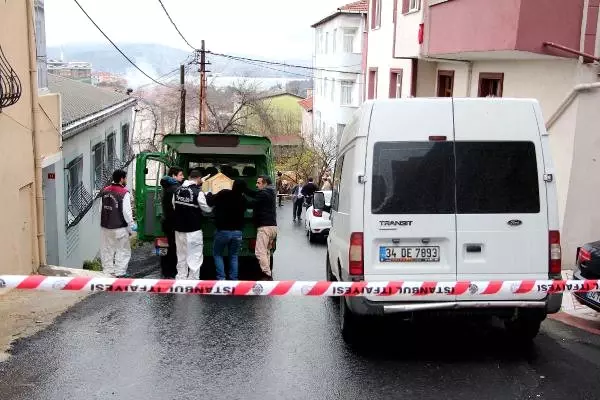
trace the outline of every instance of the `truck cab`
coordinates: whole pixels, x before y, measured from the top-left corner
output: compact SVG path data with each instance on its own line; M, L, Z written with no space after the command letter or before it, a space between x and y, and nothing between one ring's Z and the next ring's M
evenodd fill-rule
M180 166L187 178L191 169L200 169L204 175L222 173L232 180L239 179L245 180L249 188L255 188L257 176L264 175L274 178L274 168L272 146L269 138L252 135L212 133L204 133L197 134L171 134L164 137L160 152L141 152L136 159L135 192L135 208L138 227L138 239L147 242L154 241L154 248L158 255L164 254L168 245L166 237L161 227L162 213L161 199L163 195L160 181L171 166ZM246 222L243 232L243 244L239 256L239 269L240 279L250 279L261 272L254 254L256 239L256 229L252 221L252 209L247 209L246 214ZM202 229L204 237L204 254L205 258L201 271L201 279L213 279L215 274L212 253L215 230L213 215L207 214Z

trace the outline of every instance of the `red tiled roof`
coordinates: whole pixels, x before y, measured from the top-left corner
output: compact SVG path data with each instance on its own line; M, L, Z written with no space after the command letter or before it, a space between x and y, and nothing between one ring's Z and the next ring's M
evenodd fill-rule
M298 101L298 102L305 110L309 112L312 111L313 107L313 98L312 96L305 99Z
M368 12L369 5L368 4L368 0L358 0L360 1L353 2L340 7L339 8L340 11L361 12Z
M298 135L273 135L275 136L270 136L269 138L274 146L293 145L300 145L302 142L302 138Z

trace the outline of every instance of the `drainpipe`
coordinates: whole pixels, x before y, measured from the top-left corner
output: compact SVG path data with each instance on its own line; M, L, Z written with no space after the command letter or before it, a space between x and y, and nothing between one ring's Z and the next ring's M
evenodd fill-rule
M26 0L27 30L28 34L29 56L29 66L32 116L32 141L34 153L34 176L35 218L33 222L34 231L36 232L37 250L33 252L35 269L47 264L46 255L46 250L44 226L44 202L42 182L42 158L40 144L40 133L37 121L40 114L37 81L37 62L35 41L34 14L33 0Z
M548 120L546 123L546 129L549 130L558 120L561 116L575 99L579 93L584 92L592 91L600 88L600 82L593 83L589 83L576 85L563 101L556 111L554 113Z

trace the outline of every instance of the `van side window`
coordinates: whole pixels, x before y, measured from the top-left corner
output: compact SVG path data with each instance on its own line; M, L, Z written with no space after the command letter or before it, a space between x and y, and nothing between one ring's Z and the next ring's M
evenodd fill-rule
M455 214L455 203L454 188L455 182L453 148L453 142L378 142L374 144L373 159L373 168L371 202L372 214Z
M456 194L457 200L457 213L462 214L540 213L540 202L536 153L534 143L522 141L518 142L509 142L456 142L456 156L457 178Z
M336 161L333 179L332 187L332 191L333 189L331 203L332 210L338 210L339 202L339 196L341 180L343 166L344 160L344 155L340 155Z

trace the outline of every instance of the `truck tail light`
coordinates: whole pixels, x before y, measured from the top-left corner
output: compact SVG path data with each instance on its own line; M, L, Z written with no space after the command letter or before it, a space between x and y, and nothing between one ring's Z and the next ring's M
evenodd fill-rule
M154 243L154 247L157 248L165 248L169 247L167 237L159 237L155 239Z
M549 274L561 274L561 260L562 256L561 254L560 235L560 231L549 231Z
M591 261L592 257L591 252L583 248L580 248L579 250L578 257L578 261L581 263Z
M314 209L313 210L313 216L318 217L322 217L322 210Z
M364 275L364 247L363 232L353 232L350 237L349 260L349 275Z

